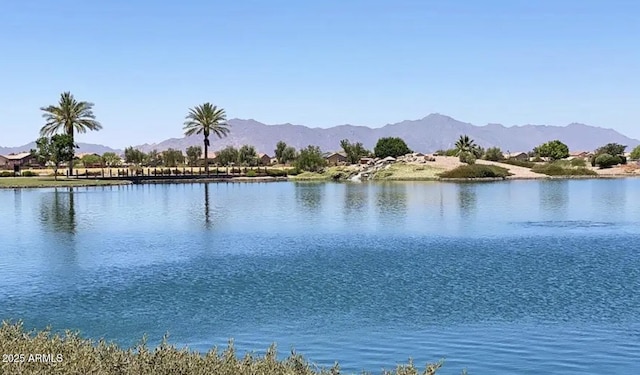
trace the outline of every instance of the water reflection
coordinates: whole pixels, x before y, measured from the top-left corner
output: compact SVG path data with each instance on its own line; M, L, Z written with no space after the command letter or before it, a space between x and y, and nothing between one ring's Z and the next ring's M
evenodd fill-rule
M212 225L211 226L210 213L210 207L209 188L209 184L205 182L204 187L204 210L205 224L205 228L210 229Z
M296 183L295 194L296 202L307 211L318 212L321 208L324 192L326 185L322 183Z
M21 225L22 221L22 189L15 189L14 192L14 204L16 223L17 225Z
M400 218L406 218L407 214L407 184L399 183L397 184L385 184L376 186L376 198L375 200L379 218L386 224L393 222L397 222L398 224Z
M477 195L476 191L477 185L472 183L463 183L458 185L458 203L460 211L461 216L464 217L470 216L475 214L477 207Z
M627 179L616 179L609 181L601 180L593 181L591 190L592 194L592 201L597 203L600 209L607 212L613 212L617 215L624 215L627 207L626 190Z
M367 190L368 186L363 184L348 183L344 184L345 188L344 197L344 207L345 215L349 216L355 214L361 213L367 204Z
M551 181L541 181L539 184L539 196L541 209L545 212L551 215L556 219L566 217L569 200L569 180L553 180Z
M57 189L51 194L44 194L40 203L40 222L43 228L43 240L46 245L46 252L47 262L51 270L54 271L50 276L65 278L69 276L70 272L73 272L78 263L78 254L76 250L76 245L77 223L75 201L73 188L66 189Z
M41 222L46 230L58 233L60 232L74 235L77 230L77 226L76 213L73 188L61 190L56 189L52 195L45 195L41 201L40 214Z

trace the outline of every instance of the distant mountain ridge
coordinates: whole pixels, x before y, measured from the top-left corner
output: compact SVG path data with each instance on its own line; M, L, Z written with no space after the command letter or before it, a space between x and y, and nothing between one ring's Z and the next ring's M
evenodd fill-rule
M310 145L317 145L324 151L340 150L340 140L347 139L353 142L362 142L365 147L372 149L379 138L393 136L403 138L411 149L422 152L431 152L454 147L454 143L461 134L467 134L483 147L499 146L503 151L528 151L547 141L558 139L567 144L571 150L593 150L609 142L621 143L628 146L628 150L640 144L639 140L627 137L614 130L575 123L564 126L530 125L507 127L500 124L491 124L480 126L462 122L441 114L432 114L418 120L408 120L378 128L371 128L363 126L343 125L326 128L312 128L300 125L285 124L277 125L266 125L255 120L229 119L231 133L223 139L211 138L211 150L218 150L230 145L239 146L246 144L254 145L258 151L272 154L277 142L281 140L298 149ZM169 148L185 150L189 146L202 144L202 136L172 138L156 144L145 144L136 147L146 152L153 149L162 150Z
M82 143L78 143L79 148L75 150L76 154L81 153L96 153L100 155L106 152L114 152L118 154L122 154L122 150L110 148L110 147L97 144ZM17 153L24 152L28 152L32 149L37 149L35 141L21 146L15 147L0 147L0 154L4 155L5 154Z
M640 144L639 140L630 138L614 130L577 123L573 123L566 126L528 125L506 127L500 124L491 124L480 126L462 122L441 114L431 114L421 119L407 120L377 128L370 128L365 126L343 125L326 128L311 128L306 126L289 124L267 125L254 120L234 119L229 120L231 131L229 136L221 139L211 137L211 150L218 150L230 145L237 146L248 144L255 146L258 152L262 152L272 155L277 142L281 140L299 149L308 145L317 145L324 151L340 150L340 140L347 139L353 142L362 142L365 147L372 149L379 138L392 136L403 138L411 149L422 152L431 152L441 149L452 148L459 135L467 134L483 147L499 146L503 151L519 152L531 150L538 145L551 140L558 139L567 144L571 150L589 151L611 142L627 145L629 150ZM202 135L196 135L191 137L171 138L158 143L134 146L145 152L155 149L161 151L170 148L184 150L190 146L202 144ZM121 150L100 145L80 143L77 152L94 152L100 154L107 152L123 153ZM0 147L0 154L25 151L35 148L35 142L19 147Z

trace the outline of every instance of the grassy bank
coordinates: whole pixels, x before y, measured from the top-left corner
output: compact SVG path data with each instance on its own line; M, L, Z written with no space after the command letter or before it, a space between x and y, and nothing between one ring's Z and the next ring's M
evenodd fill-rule
M565 163L561 163L555 162L556 163L543 164L534 166L531 170L534 172L544 174L550 176L595 176L599 175L596 172L585 167L573 167Z
M358 170L358 166L334 166L325 168L322 172L303 172L299 174L295 175L290 175L288 180L297 181L321 181L344 180L350 175Z
M0 180L0 188L35 188L58 187L74 187L97 186L119 185L128 184L130 183L127 181L109 180L75 179L68 179L60 177L56 180L52 177L2 177Z
M440 178L453 179L462 179L485 178L506 178L512 174L505 168L492 165L478 164L471 165L466 165L460 166L448 171L439 174Z
M284 375L297 374L301 375L338 374L340 369L337 364L330 369L320 369L306 361L301 355L292 353L287 359L278 360L275 346L268 348L264 356L250 355L239 357L231 344L225 351L212 350L204 355L185 349L177 349L164 340L158 348L150 349L143 341L136 347L128 350L103 341L95 342L85 339L72 332L67 332L63 335L54 334L47 330L41 331L26 331L21 323L13 324L3 322L0 328L0 354L4 356L0 364L0 374L31 374L76 375L84 374L101 375L162 375L166 374L203 375L215 374L220 375ZM436 373L443 363L428 364L422 373L411 362L383 374L411 375L420 373L432 375ZM41 359L33 358L31 354L47 354L46 363Z
M444 171L443 169L434 167L424 164L412 164L396 163L388 166L388 168L381 170L374 174L372 178L373 180L384 181L423 181L438 180L438 174Z

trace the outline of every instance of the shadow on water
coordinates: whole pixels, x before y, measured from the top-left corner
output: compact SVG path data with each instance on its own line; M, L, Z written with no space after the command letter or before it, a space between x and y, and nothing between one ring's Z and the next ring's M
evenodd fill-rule
M322 183L296 183L295 190L295 195L296 201L305 211L317 213L321 208L326 186Z
M477 185L472 183L462 183L458 185L458 203L461 217L466 217L474 215L476 213L477 205L477 193L476 191Z
M407 184L399 183L400 184L392 183L390 184L381 184L376 186L376 197L375 202L379 217L384 224L395 223L400 223L399 219L407 217Z
M539 184L539 192L540 206L543 212L548 213L555 219L564 218L566 217L570 197L569 190L569 180L553 180L551 181L541 181Z

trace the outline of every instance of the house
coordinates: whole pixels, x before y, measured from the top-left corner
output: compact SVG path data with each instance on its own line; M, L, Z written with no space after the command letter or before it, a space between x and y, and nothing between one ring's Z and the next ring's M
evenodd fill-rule
M522 161L528 161L529 159L528 153L524 152L512 152L514 153L509 153L503 154L505 159L512 159Z
M207 162L210 164L215 164L218 162L217 159L217 154L214 152L208 151L207 156ZM204 151L199 162L203 164L201 165L204 165Z
M22 153L3 155L0 156L0 167L9 169L13 169L16 167L21 167L30 165L36 163L36 157L29 152L22 152Z
M337 166L338 165L343 165L347 163L347 157L345 153L343 152L335 152L327 155L325 158L326 159L328 164L331 165Z
M272 158L268 155L264 153L259 153L258 156L258 161L257 159L258 164L263 166L270 165L271 163Z
M569 158L571 159L578 158L585 159L592 155L592 153L585 151L574 151L569 153Z
M0 168L8 168L9 160L5 157L2 155L0 155Z

